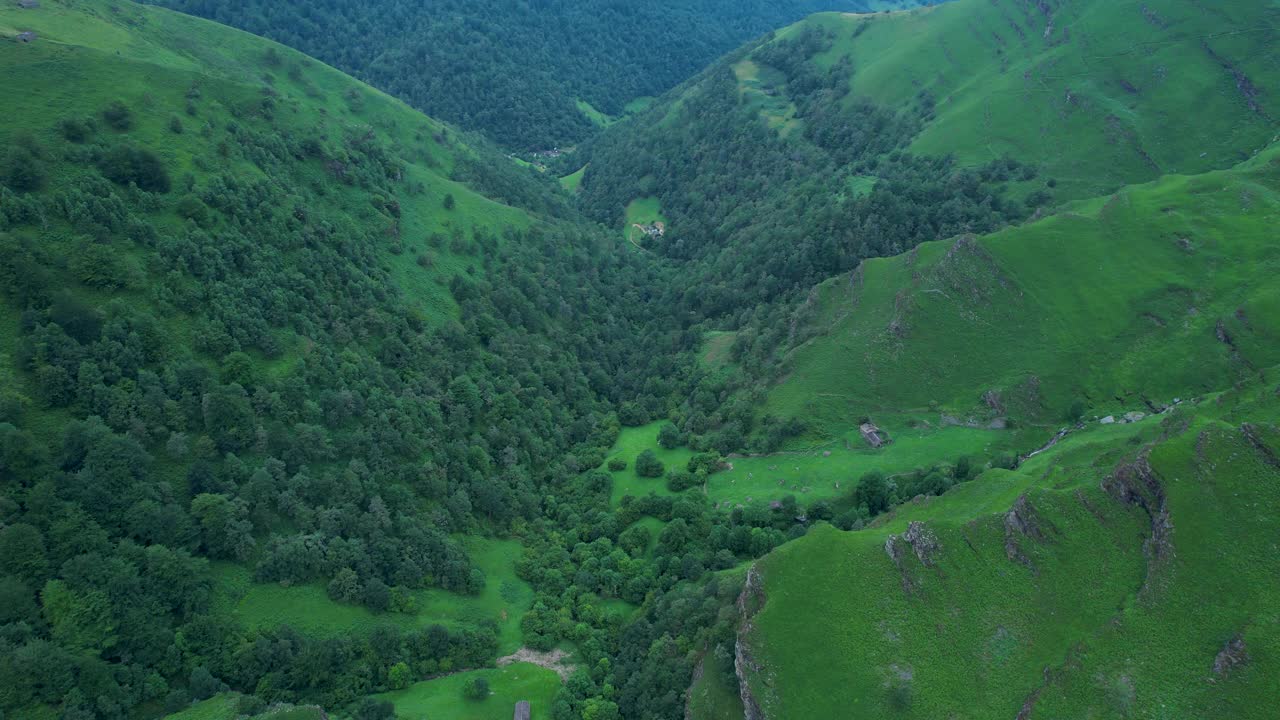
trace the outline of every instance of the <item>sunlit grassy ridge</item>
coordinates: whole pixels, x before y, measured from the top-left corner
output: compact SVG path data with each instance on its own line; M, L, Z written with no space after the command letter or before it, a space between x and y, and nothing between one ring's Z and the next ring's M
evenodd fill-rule
M831 31L829 49L814 58L824 68L847 56L852 97L869 98L890 108L912 108L928 97L934 109L911 150L930 155L954 154L964 163L981 163L1007 154L1038 166L1072 195L1087 196L1168 173L1193 173L1232 166L1273 138L1278 107L1273 92L1280 75L1268 52L1280 39L1280 9L1274 3L1234 0L1207 5L1187 0L1154 0L1150 2L961 0L926 9L882 15L820 14L778 33L785 38L812 27Z
M814 301L812 326L819 334L791 354L784 379L771 393L767 409L778 414L803 416L821 430L839 433L862 417L917 411L983 417L1004 414L1057 427L1077 401L1092 415L1135 410L1227 386L1280 359L1277 271L1280 252L1271 229L1280 211L1280 155L1273 148L1236 170L1193 176L1171 176L1037 222L979 239L966 238L926 244L908 255L865 262L855 273L824 283Z

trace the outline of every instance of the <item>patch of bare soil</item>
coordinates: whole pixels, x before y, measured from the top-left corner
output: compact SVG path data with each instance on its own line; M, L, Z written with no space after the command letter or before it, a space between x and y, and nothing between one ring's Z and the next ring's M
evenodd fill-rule
M523 647L514 653L497 659L497 666L504 666L519 662L528 662L555 671L560 677L565 682L577 667L568 661L569 654L560 649L554 649L546 652L538 651L527 647Z

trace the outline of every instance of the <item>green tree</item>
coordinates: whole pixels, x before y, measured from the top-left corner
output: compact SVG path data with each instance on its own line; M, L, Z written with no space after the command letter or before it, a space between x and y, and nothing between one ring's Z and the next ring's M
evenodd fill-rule
M872 515L878 514L888 509L889 501L888 483L883 474L877 471L871 471L862 476L855 490L854 497L857 504L865 506Z
M483 700L489 698L490 690L488 680L482 676L472 676L465 681L462 688L462 693L465 698L472 700Z
M117 622L106 594L99 590L74 591L63 580L49 580L41 591L41 597L45 618L49 622L54 639L67 648L96 654L117 644Z
M673 424L667 423L662 426L658 434L657 439L658 444L662 447L669 450L678 447L681 443L681 435L679 431Z
M413 679L411 670L405 662L401 661L396 663L389 668L388 673L388 683L392 689L403 689L407 687L411 684Z
M635 459L635 471L640 477L653 478L661 477L665 470L664 464L659 460L654 452L650 449L646 449Z

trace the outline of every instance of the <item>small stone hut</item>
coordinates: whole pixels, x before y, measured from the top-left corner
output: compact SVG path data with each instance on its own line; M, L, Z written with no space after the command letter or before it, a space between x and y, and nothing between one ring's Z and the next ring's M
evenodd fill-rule
M531 720L531 712L530 701L522 700L515 704L513 716L513 720Z

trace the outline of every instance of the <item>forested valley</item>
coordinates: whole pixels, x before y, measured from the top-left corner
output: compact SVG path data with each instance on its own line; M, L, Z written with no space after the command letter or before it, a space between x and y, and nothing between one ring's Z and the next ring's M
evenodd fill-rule
M219 0L22 0L0 7L0 81L14 105L0 132L0 720L480 720L513 716L557 720L1011 717L1269 717L1280 632L1274 613L1280 346L1280 153L1275 116L1280 9L1266 3L1157 0L1137 6L1095 0L515 2L226 3Z

